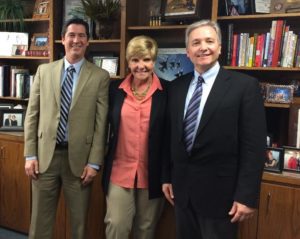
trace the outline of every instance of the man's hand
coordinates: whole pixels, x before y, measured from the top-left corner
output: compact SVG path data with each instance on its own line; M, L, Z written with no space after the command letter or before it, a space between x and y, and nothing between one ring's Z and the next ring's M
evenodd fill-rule
M82 185L85 186L89 184L93 181L94 177L96 177L97 173L97 171L93 168L87 165L87 167L86 165L81 176L82 181Z
M162 186L162 190L166 198L171 204L172 205L174 206L174 196L172 186L172 184L163 184Z
M36 180L38 179L39 169L38 160L34 159L35 160L26 160L25 163L25 172L27 176L28 176L32 179Z
M253 217L255 210L254 208L247 207L247 206L242 204L235 201L234 201L233 205L229 213L230 216L232 216L231 222L233 223L236 222L241 222L252 217Z

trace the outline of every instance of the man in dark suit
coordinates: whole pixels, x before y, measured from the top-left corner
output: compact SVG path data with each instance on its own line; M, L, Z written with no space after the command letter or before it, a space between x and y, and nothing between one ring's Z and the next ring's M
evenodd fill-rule
M32 179L32 208L31 225L29 235L30 239L51 239L56 210L61 188L62 188L67 205L70 210L72 238L81 239L85 238L85 226L92 180L96 175L103 161L104 154L106 123L108 99L109 73L84 59L84 55L88 44L89 35L88 24L81 19L71 19L64 26L62 32L62 44L64 45L66 54L64 58L47 64L43 64L38 68L32 88L25 120L25 150L24 154L26 158L25 169L26 174Z
M170 160L164 162L163 191L169 202L175 205L175 209L177 232L177 238L187 239L231 239L236 238L237 230L237 223L251 217L255 210L259 196L260 184L264 163L266 132L265 116L262 98L257 80L247 75L226 70L219 65L218 60L221 50L221 35L219 27L216 23L209 20L202 20L189 26L186 31L186 43L187 55L194 64L194 72L183 76L171 82L168 93L169 111ZM189 120L191 115L196 115L193 120ZM193 95L193 91L197 92L198 98ZM190 129L194 123L194 130ZM200 98L200 102L195 100Z

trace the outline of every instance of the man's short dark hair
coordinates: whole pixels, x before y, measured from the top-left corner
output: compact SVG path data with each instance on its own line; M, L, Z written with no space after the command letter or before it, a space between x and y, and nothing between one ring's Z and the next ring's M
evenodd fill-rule
M71 19L66 22L65 23L63 27L61 32L61 36L64 37L67 31L68 26L72 24L84 25L83 26L85 27L86 31L87 38L89 39L90 35L89 34L89 26L87 22L80 18L73 18Z

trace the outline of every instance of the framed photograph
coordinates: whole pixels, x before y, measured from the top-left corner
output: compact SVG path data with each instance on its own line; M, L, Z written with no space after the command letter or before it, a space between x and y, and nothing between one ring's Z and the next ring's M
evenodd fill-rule
M117 75L118 65L118 57L99 56L98 56L94 56L93 59L93 63L97 65L99 67L109 72L109 73L111 77L115 77Z
M266 92L266 100L267 102L276 103L291 103L293 99L293 91L294 87L291 85L277 85L267 84L266 87L267 91Z
M35 33L32 38L31 40L30 51L39 50L43 51L48 50L49 41L48 34L49 33Z
M300 172L300 148L292 147L284 147L284 159L283 170L289 171Z
M12 45L12 55L15 56L25 56L25 53L28 49L28 45Z
M255 13L270 13L271 5L271 0L249 0L252 1L251 4L252 12Z
M300 12L300 0L271 0L271 5L270 12L273 13L287 13Z
M0 112L0 123L1 121L0 127L0 131L23 131L24 129L24 123L25 113L23 109L1 109Z
M161 13L164 18L166 21L171 20L176 21L180 21L184 19L191 19L199 17L200 8L201 0L161 0Z
M50 1L48 0L36 0L34 9L33 13L33 17L34 19L45 18L49 18L50 6Z
M280 173L282 172L283 162L283 148L276 148L268 147L266 150L266 154L264 170L273 172Z
M159 77L166 80L171 81L178 77L193 71L194 67L192 63L186 54L186 49L184 48L159 48L157 58L155 64L155 72L157 75Z

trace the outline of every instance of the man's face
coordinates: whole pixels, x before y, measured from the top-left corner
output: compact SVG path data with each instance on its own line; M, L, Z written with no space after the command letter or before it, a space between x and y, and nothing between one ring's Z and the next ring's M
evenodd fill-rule
M70 24L67 28L67 30L65 34L62 38L62 44L64 45L66 54L66 59L72 64L77 62L83 58L84 57L87 46L89 45L85 27L83 25L79 24Z
M195 29L190 33L188 41L187 51L187 55L193 63L196 69L199 73L203 73L212 67L217 61L221 52L221 45L218 40L217 32L212 27L208 26L202 26L196 29Z

